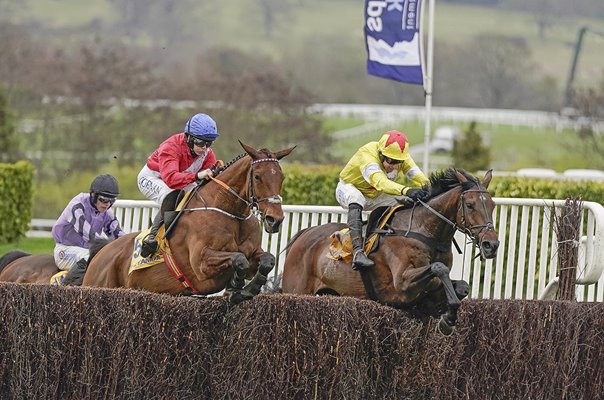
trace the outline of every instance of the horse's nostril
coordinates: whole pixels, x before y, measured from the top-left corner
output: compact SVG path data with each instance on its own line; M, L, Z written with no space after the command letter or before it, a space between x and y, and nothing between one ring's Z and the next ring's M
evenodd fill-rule
M496 251L499 245L499 242L497 241L484 241L483 244L483 249L486 251Z
M275 221L275 219L274 218L270 216L266 216L265 219L268 225L269 224L270 226L274 225Z

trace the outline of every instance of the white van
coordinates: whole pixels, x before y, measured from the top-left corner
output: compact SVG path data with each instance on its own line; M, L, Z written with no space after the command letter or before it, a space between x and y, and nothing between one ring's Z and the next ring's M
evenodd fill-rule
M453 150L454 140L460 138L461 134L461 130L459 128L452 126L441 126L434 131L434 134L430 144L430 148L432 152L450 152Z

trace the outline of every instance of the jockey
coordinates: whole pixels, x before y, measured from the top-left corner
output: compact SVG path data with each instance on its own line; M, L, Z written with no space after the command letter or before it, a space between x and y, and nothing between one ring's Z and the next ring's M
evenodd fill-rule
M216 157L212 148L212 144L219 136L216 123L209 115L198 113L189 119L185 125L184 132L174 134L164 141L149 157L145 165L138 174L137 182L140 190L145 196L160 205L160 210L154 219L150 234L145 237L142 242L141 257L149 257L157 251L158 244L155 237L164 220L164 214L169 211L174 211L177 205L176 201L181 190L191 190L198 181L210 179L215 174L217 163Z
M52 235L56 243L54 250L55 263L59 269L68 271L62 285L81 285L87 266L90 243L93 239L101 237L103 233L112 238L117 238L125 234L110 208L114 203L119 193L118 181L111 175L103 174L96 177L91 183L89 193L81 193L77 195L70 201L53 226Z
M339 175L339 182L336 189L336 199L343 208L348 209L348 221L353 247L353 269L363 269L373 267L375 263L368 258L363 249L362 218L362 210L372 210L380 206L389 206L398 204L396 197L403 195L414 201L427 199L429 192L421 187L430 182L411 157L409 153L409 143L407 137L401 132L392 130L387 132L376 142L370 142L360 148L352 157ZM409 180L414 187L405 186L405 178Z

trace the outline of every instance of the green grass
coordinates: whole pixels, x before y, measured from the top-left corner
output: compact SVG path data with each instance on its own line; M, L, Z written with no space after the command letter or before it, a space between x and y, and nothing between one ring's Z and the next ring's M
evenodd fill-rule
M52 254L55 244L54 240L51 238L23 238L15 242L6 244L0 245L0 256L12 250L18 249L29 253L36 254Z

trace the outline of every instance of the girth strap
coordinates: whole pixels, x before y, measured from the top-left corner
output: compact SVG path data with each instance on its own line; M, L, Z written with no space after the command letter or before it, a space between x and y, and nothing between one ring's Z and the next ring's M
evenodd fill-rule
M198 291L182 271L176 262L168 246L165 250L163 255L165 264L167 265L169 270L172 274L179 282L184 288L192 290L193 293L199 293Z
M450 243L445 243L426 236L417 232L412 231L402 230L389 229L384 231L384 236L399 236L408 237L419 241L427 245L428 247L433 248L442 253L450 252Z

